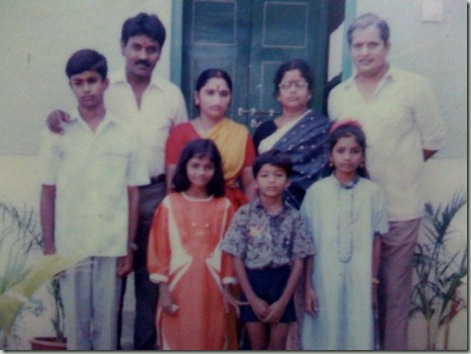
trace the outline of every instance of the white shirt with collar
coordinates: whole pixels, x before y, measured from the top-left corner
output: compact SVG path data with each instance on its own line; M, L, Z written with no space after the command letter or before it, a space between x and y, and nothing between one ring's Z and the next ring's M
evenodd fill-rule
M128 198L127 187L149 184L149 178L145 159L130 125L107 112L105 117L94 133L75 109L70 115L74 120L65 126L65 134L61 135L55 134L46 129L42 132L41 150L40 154L42 165L41 184L56 185L55 223L55 244L57 253L67 256L79 254L86 256L121 256L126 254L128 233Z
M126 79L125 72L110 74L110 85L107 91L105 100L108 109L118 116L126 119L130 119L131 124L136 127L139 135L139 143L143 145L143 149L145 152L150 176L155 177L164 173L165 156L165 146L167 138L171 129L178 124L188 120L188 114L183 96L179 88L174 84L162 78L157 77L153 77L149 85L143 94L140 109L138 108L134 94L131 87Z
M366 165L372 180L379 184L385 193L389 221L404 221L422 217L424 204L422 187L423 159L423 150L438 150L445 134L443 122L441 118L436 98L428 79L420 75L396 68L391 67L380 82L372 98L366 101L359 91L353 77L335 87L329 95L328 110L330 118L334 120L352 118L360 121L366 135L367 149Z

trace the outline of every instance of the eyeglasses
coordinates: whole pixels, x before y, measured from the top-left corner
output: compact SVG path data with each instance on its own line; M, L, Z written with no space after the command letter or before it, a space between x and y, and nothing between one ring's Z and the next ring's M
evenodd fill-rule
M291 88L293 86L297 89L302 89L308 86L308 83L305 81L291 81L287 82L281 83L277 86L282 90L287 90Z

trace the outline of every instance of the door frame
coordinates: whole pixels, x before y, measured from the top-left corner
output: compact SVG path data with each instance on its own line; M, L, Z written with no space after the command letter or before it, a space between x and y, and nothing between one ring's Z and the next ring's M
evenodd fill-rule
M181 86L182 68L183 37L183 0L172 0L171 19L171 27L170 54L170 80L174 83L179 87Z

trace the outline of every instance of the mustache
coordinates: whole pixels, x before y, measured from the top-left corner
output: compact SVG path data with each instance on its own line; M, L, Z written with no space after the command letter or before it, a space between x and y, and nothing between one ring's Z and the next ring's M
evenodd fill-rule
M146 60L138 60L134 63L137 65L144 65L149 67L150 66L150 62Z

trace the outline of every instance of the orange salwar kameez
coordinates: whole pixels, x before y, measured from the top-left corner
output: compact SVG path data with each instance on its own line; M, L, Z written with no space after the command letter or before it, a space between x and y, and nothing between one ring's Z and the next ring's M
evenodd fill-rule
M172 316L158 309L157 314L158 341L160 349L173 350L225 350L227 345L225 318L225 308L222 289L222 284L235 282L230 257L219 249L219 245L229 225L233 212L233 208L229 200L225 198L194 199L182 193L172 193L165 198L155 214L149 240L148 257L148 266L152 281L168 282L173 301L179 308Z

